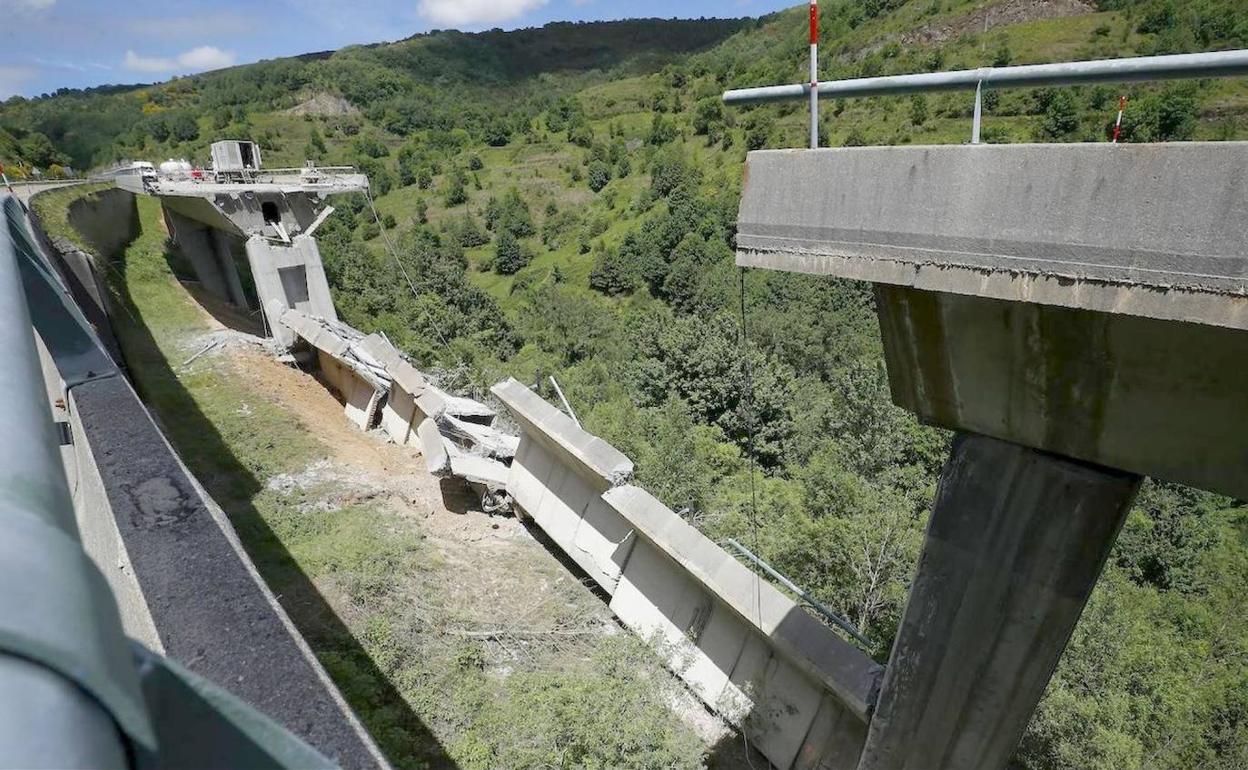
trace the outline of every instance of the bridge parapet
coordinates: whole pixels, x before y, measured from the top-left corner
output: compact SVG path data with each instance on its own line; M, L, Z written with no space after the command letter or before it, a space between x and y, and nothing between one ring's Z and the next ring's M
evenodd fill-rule
M669 665L709 707L744 731L751 742L778 768L851 767L861 750L882 667L838 636L631 481L633 463L611 445L589 433L516 380L509 380L491 389L521 426L521 442L506 485L520 510L531 518L611 596L610 607L625 625L653 644Z

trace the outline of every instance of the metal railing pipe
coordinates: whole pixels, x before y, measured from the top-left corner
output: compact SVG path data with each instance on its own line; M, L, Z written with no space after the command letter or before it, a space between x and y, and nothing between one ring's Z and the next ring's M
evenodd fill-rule
M10 223L0 216L0 391L4 401L0 414L0 538L46 543L64 538L31 538L30 531L60 531L75 544L79 537L36 344ZM0 637L0 767L125 767L126 754L120 733L109 711L83 688L46 665L14 652L12 645L21 648L3 628ZM41 580L27 572L22 576L6 575L0 604L12 610L16 603L40 601L51 593L43 586L21 585L21 576ZM120 631L119 620L113 628L83 628L84 635ZM78 585L65 585L66 594L86 593ZM69 583L82 575L73 572L57 577ZM19 569L9 555L4 566L13 572ZM8 196L0 194L1 208ZM32 563L43 554L31 554Z
M16 249L8 221L0 216L0 363L0 393L5 401L0 411L0 499L0 512L19 510L35 515L77 538L77 527L43 377Z
M725 541L748 560L809 604L815 610L839 628L867 647L871 647L871 641L867 638L851 623L839 614L826 607L801 587L797 585L758 556L734 539L730 538Z
M926 92L1056 86L1066 86L1239 76L1248 75L1248 50L1230 51L1016 66L851 79L819 83L818 91L819 98L845 98L896 95ZM728 90L723 95L723 102L732 105L758 103L809 98L810 84L792 84Z

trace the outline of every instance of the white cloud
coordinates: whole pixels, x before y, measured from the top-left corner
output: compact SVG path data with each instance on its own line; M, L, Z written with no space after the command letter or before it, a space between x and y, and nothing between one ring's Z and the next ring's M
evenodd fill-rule
M186 68L198 70L209 70L225 68L234 65L237 57L233 51L224 51L212 46L200 46L179 55L178 60L179 64Z
M0 12L7 11L14 11L18 13L31 14L41 13L50 9L56 4L57 0L0 0Z
M528 12L546 5L549 0L420 0L419 13L433 23L451 26L477 26L498 23L514 19Z
M158 73L179 70L201 71L225 68L233 65L236 61L236 54L231 51L223 51L213 46L202 46L187 51L173 58L165 57L150 57L142 56L128 49L122 62L125 68L134 71Z

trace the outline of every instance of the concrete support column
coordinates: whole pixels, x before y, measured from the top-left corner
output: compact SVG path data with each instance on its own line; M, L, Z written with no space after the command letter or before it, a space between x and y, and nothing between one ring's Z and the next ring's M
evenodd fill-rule
M1140 477L980 436L959 435L943 472L922 554L858 768L862 770L996 770L1005 766L1052 674L1097 579L1138 488Z
M165 213L168 225L183 256L191 265L201 285L212 294L228 301L230 295L209 227L183 216L176 212L166 208Z
M228 300L237 307L245 310L250 308L243 289L231 246L230 237L226 232L215 228L210 232L228 292Z

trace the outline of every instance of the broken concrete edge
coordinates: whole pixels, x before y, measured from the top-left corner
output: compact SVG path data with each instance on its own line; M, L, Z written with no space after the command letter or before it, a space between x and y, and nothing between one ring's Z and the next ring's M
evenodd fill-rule
M269 308L271 316L290 329L312 346L338 359L343 359L349 347L349 341L326 327L316 319L296 309L283 307L278 299L270 301Z
M971 264L912 259L901 256L867 256L856 249L835 253L789 250L776 247L775 239L739 237L736 266L843 278L937 292L1088 310L1248 330L1248 296L1237 296L1178 286L1159 287L1095 279L1060 272L1042 273L1020 267L991 269ZM1070 285L1078 284L1078 292L1071 292Z
M738 265L826 275L922 289L1243 329L1248 328L1248 278L1243 267L1248 236L1248 183L1238 172L1248 155L1248 142L1186 142L1112 146L1107 144L955 145L750 152L738 220ZM1108 188L1131 189L1133 195L1105 197Z
M511 378L492 387L490 392L503 404L525 433L566 460L600 492L630 482L634 469L632 461L608 443L584 430L569 417L548 403L517 380Z
M375 333L367 336L361 343L361 347L382 365L395 384L414 397L422 395L429 382L420 371L415 368L397 348L380 334Z
M494 492L506 489L506 485L509 478L510 470L507 465L492 459L461 454L450 455L450 472L453 476L464 479L470 483L482 485Z
M427 418L421 422L416 431L428 472L436 477L445 477L450 475L452 467L447 443L442 436L434 419Z
M729 554L645 490L633 485L622 485L605 492L601 498L634 528L634 532L652 544L736 613L741 619L764 635L796 666L822 684L865 724L869 719L885 668L814 618L770 583Z
M344 331L355 332L344 324L327 322L292 308L286 308L277 316L281 323L313 347L338 361L350 369L378 393L383 395L389 391L391 384L387 371L360 343L334 330L333 326L338 326ZM280 302L274 299L270 306L276 310Z
M519 437L508 434L491 427L460 419L447 412L435 418L441 432L450 439L459 443L469 445L491 458L509 461L513 459L517 453L519 444Z

